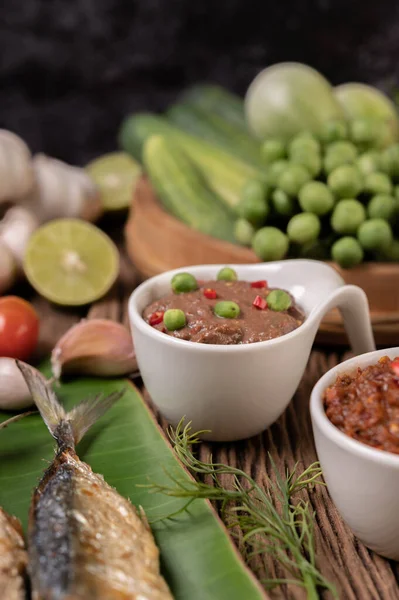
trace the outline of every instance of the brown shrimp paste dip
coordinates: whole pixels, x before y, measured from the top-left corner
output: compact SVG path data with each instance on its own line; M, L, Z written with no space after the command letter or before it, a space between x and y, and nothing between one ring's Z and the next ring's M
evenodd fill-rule
M271 290L264 281L264 287L256 287L260 282L212 280L212 281L198 281L198 290L182 293L169 293L146 307L143 313L144 320L158 330L176 338L206 344L232 345L245 344L269 340L288 334L300 326L304 320L304 315L291 296L292 304L287 310L279 311L263 308L263 302L267 303L267 296ZM180 309L186 314L186 324L183 328L172 331L166 329L163 322L158 322L154 315L161 315L169 309ZM236 318L222 318L214 313L214 308L217 303L224 300L234 302L240 307L240 315ZM254 305L257 301L260 306Z

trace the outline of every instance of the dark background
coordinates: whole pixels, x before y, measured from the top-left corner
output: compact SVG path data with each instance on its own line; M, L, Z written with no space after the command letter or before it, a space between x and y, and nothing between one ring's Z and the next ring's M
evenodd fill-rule
M333 84L351 80L371 82L388 91L399 85L399 0L298 0L269 2L264 0L3 0L0 21L0 126L13 130L24 138L34 152L41 151L77 164L83 164L97 155L115 148L117 128L124 115L132 111L164 108L186 85L199 81L216 81L243 95L253 77L266 65L285 60L294 60L310 64L325 74Z

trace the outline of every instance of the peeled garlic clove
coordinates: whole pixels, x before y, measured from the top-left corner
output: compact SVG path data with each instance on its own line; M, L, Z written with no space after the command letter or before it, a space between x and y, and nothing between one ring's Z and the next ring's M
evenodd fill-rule
M30 393L22 374L18 368L14 359L5 357L0 357L0 410L17 410L25 408L32 405L33 401Z
M32 212L21 206L13 206L6 212L4 217L0 222L0 240L11 252L19 268L22 268L26 247L30 237L40 223Z
M17 273L17 265L15 260L11 252L7 246L0 240L0 295L6 291L12 286L15 281Z
M52 351L51 362L54 377L58 379L62 373L76 373L100 376L118 376L130 374L138 369L131 335L128 329L121 324L107 319L93 319L81 321L66 332Z

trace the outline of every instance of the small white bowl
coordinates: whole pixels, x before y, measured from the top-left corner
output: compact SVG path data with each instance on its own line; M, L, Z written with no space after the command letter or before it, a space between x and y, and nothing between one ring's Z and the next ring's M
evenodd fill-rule
M367 353L344 362L328 371L317 383L312 391L310 409L317 453L329 492L339 512L357 537L367 546L379 554L391 559L399 560L399 455L376 449L351 438L342 432L330 422L325 413L322 398L324 390L335 382L337 375L350 372L358 367L362 368L375 363L383 356L395 357L399 355L399 347Z
M143 308L170 291L170 282L175 273L187 271L199 279L215 279L218 272L224 265L193 266L167 272L145 281L133 293L129 302L129 314L138 364L144 382L155 404L166 419L176 425L183 416L191 420L194 430L211 430L207 438L217 441L231 441L252 436L264 430L282 414L292 397L302 377L319 324L325 313L338 306L342 312L349 337L355 352L362 353L375 349L366 296L360 288L346 285L336 271L322 262L306 260L288 260L279 262L248 265L231 265L237 272L239 279L250 281L267 279L270 287L279 287L290 291L297 303L305 312L306 320L300 327L288 334L272 340L242 345L210 345L181 340L165 334L148 325L142 318Z

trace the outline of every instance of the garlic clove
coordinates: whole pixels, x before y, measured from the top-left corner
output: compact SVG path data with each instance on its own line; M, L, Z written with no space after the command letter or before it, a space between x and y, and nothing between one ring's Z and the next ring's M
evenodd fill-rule
M21 206L12 206L5 214L3 218L0 222L0 240L11 252L19 268L22 269L25 252L27 244L32 234L39 225L37 218L31 211Z
M34 185L34 176L31 158L31 153L28 147L20 137L12 132L4 129L0 129L0 177L1 181L0 194L0 203L7 201L14 201L20 199L30 192Z
M76 373L100 376L118 376L130 374L137 370L137 364L131 335L128 329L121 324L107 319L93 319L81 321L66 332L52 351L51 360L53 374L56 379L60 378L62 373Z
M22 374L18 368L14 359L5 357L0 357L0 410L19 410L33 405L33 400Z
M36 182L35 190L24 200L24 205L34 211L42 223L57 218L67 217L80 218L94 222L103 212L100 195L96 186L84 169L70 165L62 161L43 154L36 154L32 160Z
M6 291L12 286L16 279L17 273L17 264L9 248L0 240L0 295Z

